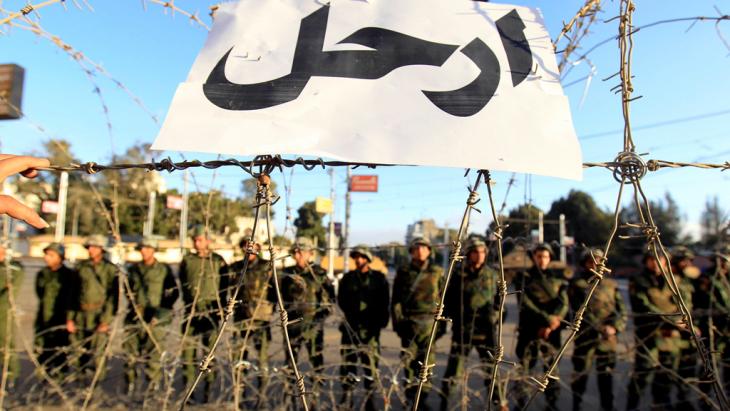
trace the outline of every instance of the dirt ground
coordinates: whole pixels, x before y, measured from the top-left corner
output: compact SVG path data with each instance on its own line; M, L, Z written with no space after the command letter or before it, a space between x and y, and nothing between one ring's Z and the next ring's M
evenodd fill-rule
M16 347L20 352L22 372L14 391L4 403L12 409L61 409L57 399L42 397L33 394L48 387L34 375L34 367L23 351L24 345L32 341L34 320L37 304L34 288L35 276L41 264L40 260L24 260L26 275L18 301L19 307L20 332L16 334ZM114 347L115 358L110 362L110 368L100 387L95 393L92 408L132 409L146 407L159 408L159 402L132 402L127 398L123 370L124 359L118 340ZM319 396L318 409L332 409L338 407L341 392L337 381L340 359L340 333L338 329L339 320L334 316L328 320L325 333L325 382ZM400 341L389 326L381 335L382 355L380 369L382 385L387 392L394 382L402 383L399 358ZM266 395L272 403L281 403L289 394L285 385L273 383L277 373L281 374L286 363L280 330L276 323L272 323L273 341L269 349L272 380ZM615 373L616 409L623 409L626 395L626 387L629 368L626 353L631 333L627 332L621 335L620 363ZM469 373L466 409L485 409L486 390L483 379L478 372ZM514 361L515 329L517 315L516 298L510 294L507 304L507 316L504 333L504 338L507 360ZM568 350L560 367L560 409L570 409L572 401L569 384L572 366L570 360L572 350ZM434 371L434 388L440 387L447 360L450 343L449 333L436 343L437 366ZM583 409L599 409L595 378L591 377ZM232 409L231 395L224 395L214 404L191 406L190 409ZM176 407L183 390L178 371L171 409ZM394 410L404 409L398 384L393 391L392 404ZM230 379L219 374L215 385L219 391L230 391ZM74 396L80 406L84 388L64 386L70 396ZM440 398L433 391L425 403L432 409L438 409ZM218 352L222 358L232 355L231 345L225 341ZM304 374L308 375L306 354L302 353L299 358ZM473 351L467 367L475 367L479 363L477 355ZM172 353L177 345L174 337L166 342ZM544 409L544 404L540 398L534 405L533 409ZM459 409L458 398L453 398L451 408ZM361 392L355 398L356 409L361 403ZM255 404L249 400L242 406L255 408ZM626 282L621 282L622 293L626 294ZM253 395L250 389L245 393L248 400ZM382 400L378 400L378 408L383 406ZM280 405L271 408L283 409Z

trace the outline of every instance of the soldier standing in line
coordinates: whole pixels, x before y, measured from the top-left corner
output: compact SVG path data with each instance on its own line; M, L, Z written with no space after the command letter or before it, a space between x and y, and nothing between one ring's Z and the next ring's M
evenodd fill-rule
M671 256L670 262L673 274L680 279L679 284L681 288L686 288L685 295L691 296L690 301L684 301L688 304L693 304L695 290L701 271L693 262L695 258L695 254L687 246L678 246L672 248L670 252ZM698 364L697 349L693 339L691 333L682 333L683 345L680 354L679 370L678 373L681 378L686 379L692 379L697 377L697 368ZM686 384L679 384L677 402L682 405L683 410L690 411L695 409L690 398L692 395L691 388Z
M89 259L81 262L77 268L79 280L78 311L69 313L67 320L67 327L71 335L72 343L81 349L80 363L81 371L92 375L100 364L110 331L110 326L119 303L117 269L105 256L105 248L107 244L107 238L101 235L92 235L87 240L85 244L89 254Z
M713 263L698 279L693 301L695 306L702 314L699 318L699 324L702 334L706 339L708 349L714 349L713 355L719 366L717 378L722 376L722 380L725 384L725 390L730 392L730 245L718 246L713 256ZM705 394L712 395L712 384L704 383L699 386ZM709 404L704 403L700 406L704 410L713 409ZM705 380L704 376L700 375L700 379Z
M13 316L17 314L11 305L11 293L14 301L18 297L25 273L23 267L20 263L13 261L8 257L6 245L0 242L0 353L2 353L2 364L3 368L7 367L7 390L11 392L20 369L18 359L13 345L15 325Z
M366 245L358 245L349 253L355 264L355 270L345 273L339 285L338 303L344 314L345 320L339 327L342 334L342 346L341 351L343 363L340 368L344 393L342 402L344 406L352 407L352 391L357 384L358 364L363 368L367 393L365 407L366 411L375 410L374 399L374 379L378 377L378 367L380 352L380 332L389 323L389 286L385 274L369 267L374 257Z
M261 245L253 242L252 246L253 252L248 257L248 265L238 296L240 300L236 305L234 316L236 337L242 345L248 333L248 345L252 343L258 354L258 367L260 373L258 379L258 389L259 401L263 400L268 382L268 349L271 338L270 322L276 297L274 291L273 280L269 262L264 260L260 257ZM229 268L228 275L223 277L223 282L221 286L222 300L226 301L233 291L243 270L245 260L234 262ZM239 244L244 253L248 247L248 239L244 238ZM243 347L243 359L247 361L249 354L249 347Z
M39 271L36 277L35 289L39 301L39 305L35 323L35 345L40 352L38 360L52 376L59 376L67 370L67 351L69 344L69 332L67 326L68 313L78 309L72 306L74 296L78 295L78 274L64 265L65 253L65 247L58 243L52 243L44 249L44 259L46 266Z
M448 398L454 385L462 379L466 360L475 348L482 362L486 386L491 382L491 374L490 370L493 366L493 351L495 347L495 335L498 313L495 307L496 284L498 273L486 264L488 249L485 242L477 237L469 241L465 248L465 261L455 268L454 275L447 290L444 315L452 321L452 337L449 358L442 384L442 395L441 410L448 410Z
M154 255L158 247L156 239L145 238L137 246L143 260L130 266L128 273L129 285L134 298L130 305L126 318L128 334L123 345L129 357L125 364L125 373L128 395L134 395L135 386L140 386L142 380L139 365L140 361L145 364L145 374L153 391L159 388L161 373L160 361L167 333L172 322L172 309L179 296L179 291L170 266L157 260Z
M222 307L219 297L222 274L228 270L225 261L221 256L210 249L211 242L207 228L202 225L195 225L191 232L195 253L186 254L183 258L180 266L179 277L185 309L183 320L181 324L183 337L183 362L184 366L183 379L185 386L190 385L195 379L197 371L198 349L204 356L212 344L220 320ZM209 401L216 373L210 372L205 375L204 402Z
M409 251L411 258L410 264L399 268L396 273L393 285L393 290L391 306L391 313L394 331L400 337L402 350L401 355L404 365L406 377L406 396L409 402L413 402L417 393L421 364L430 364L434 362L436 356L432 350L430 357L426 359L426 352L434 319L434 312L440 301L440 294L444 280L443 269L432 263L430 257L432 250L430 240L423 238L415 238L409 245ZM445 322L438 324L437 339L445 334ZM424 403L430 387L426 384L423 391L423 398Z
M516 353L526 373L533 369L537 363L538 357L542 358L546 371L561 345L560 331L561 324L569 310L569 304L567 294L567 284L562 270L550 269L549 264L554 256L552 248L549 244L543 243L534 247L531 251L531 255L533 266L528 270L518 274L515 283L522 285L522 291L518 296L520 309ZM554 381L550 381L545 391L547 403L547 409L557 409L557 402L559 394L559 385ZM519 402L524 401L524 395L520 395Z
M591 367L595 361L598 388L602 411L614 411L613 374L617 361L617 335L626 328L626 307L620 293L616 280L605 277L595 291L585 312L580 330L575 340L572 360L574 372L571 386L573 394L573 411L581 410L583 394L585 393ZM585 300L588 290L596 279L593 271L604 257L603 251L599 249L588 249L580 257L580 269L570 282L568 293L571 308L574 316Z
M670 407L672 386L681 382L673 382L673 375L678 372L680 351L685 345L680 332L686 332L686 326L677 314L679 310L675 302L671 286L665 279L662 273L662 266L668 274L666 259L660 253L658 261L652 252L646 252L643 259L644 271L630 278L629 291L634 319L636 345L634 367L629 381L627 406L627 410L635 410L639 405L642 392L653 376L651 387L654 408L661 409ZM679 287L685 302L689 305L692 296L687 294L688 288Z
M290 321L302 319L289 327L289 334L295 359L300 348L304 345L315 375L321 372L324 364L324 321L331 314L335 300L335 294L334 285L328 277L326 271L319 266L310 263L314 255L314 247L312 241L307 238L298 238L289 250L295 261L295 265L285 269L281 284L281 293ZM314 386L321 386L321 381L317 378Z

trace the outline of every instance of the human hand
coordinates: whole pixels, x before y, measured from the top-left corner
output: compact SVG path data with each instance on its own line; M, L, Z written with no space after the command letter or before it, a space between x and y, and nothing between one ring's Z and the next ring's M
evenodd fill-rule
M549 336L552 331L550 327L543 327L538 330L538 337L544 340L547 340Z
M13 174L19 173L28 178L34 178L38 173L37 168L51 166L48 159L39 158L27 156L20 156L5 154L0 154L0 183ZM24 221L38 229L48 228L49 224L38 215L35 211L19 202L11 196L4 195L0 195L0 215L6 214L13 218Z
M97 326L96 331L99 333L107 333L109 330L109 325L105 323L101 323Z
M551 331L558 329L561 323L561 321L559 317L555 316L550 316L549 319L549 327Z
M77 330L77 329L73 320L67 320L66 323L66 330L70 333L72 334L76 332Z

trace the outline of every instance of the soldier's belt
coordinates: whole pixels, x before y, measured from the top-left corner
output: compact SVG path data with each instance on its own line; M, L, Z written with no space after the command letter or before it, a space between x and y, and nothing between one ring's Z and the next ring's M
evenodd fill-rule
M87 312L90 311L95 311L100 309L103 305L103 303L81 303L80 305L81 311Z

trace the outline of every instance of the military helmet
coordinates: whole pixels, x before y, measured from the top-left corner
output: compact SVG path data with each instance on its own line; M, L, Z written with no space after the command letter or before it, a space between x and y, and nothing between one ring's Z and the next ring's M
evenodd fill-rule
M62 244L54 242L45 247L43 250L44 253L48 251L53 251L57 253L62 259L65 258L65 246Z
M695 253L687 247L682 245L673 247L670 251L671 259L675 261L686 259L694 260L695 256Z
M422 245L428 247L430 251L433 248L429 239L424 237L415 237L409 244L409 250L411 250L415 247L419 245Z
M138 242L136 249L140 250L145 247L153 248L153 249L157 250L159 245L157 240L153 238L148 237L144 237L140 242Z
M485 247L486 251L488 248L486 242L481 239L482 238L475 237L468 240L465 247L465 254L467 254L476 249L479 247Z
M553 259L555 256L552 246L548 243L544 242L542 243L537 244L530 249L532 255L533 255L537 252L543 250L548 251L549 254Z
M600 261L605 255L602 249L596 248L586 248L581 255L579 261L580 265L584 265L590 261Z
M362 244L355 246L350 252L350 257L355 258L356 255L360 255L366 258L369 262L373 262L373 256L368 246L363 244Z
M210 233L206 226L202 224L195 224L189 231L189 235L191 238L195 238L201 236L208 238Z
M298 237L292 245L290 249L290 253L294 253L296 251L311 251L315 248L313 243L311 239L306 237Z
M107 237L102 235L95 234L88 237L84 245L84 247L97 246L97 247L106 248L108 245Z

